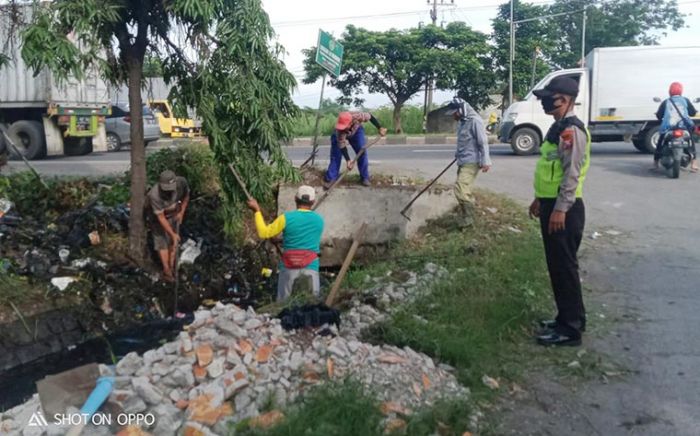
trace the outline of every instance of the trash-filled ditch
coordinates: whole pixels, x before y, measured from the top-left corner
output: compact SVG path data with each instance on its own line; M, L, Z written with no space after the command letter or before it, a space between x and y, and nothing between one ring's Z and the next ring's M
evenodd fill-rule
M102 181L67 180L52 183L58 190L44 194L43 201L23 199L15 204L5 198L0 224L0 322L15 333L0 337L0 390L3 394L0 410L20 403L34 392L34 382L49 373L55 373L91 361L110 363L132 351L143 352L176 335L195 309L208 300L232 303L244 308L269 303L276 278L268 273L277 260L264 246L234 244L225 236L219 215L220 199L215 195L200 195L193 198L181 229L180 264L176 298L175 285L160 280L158 260L150 247L152 267L138 268L127 256L129 208L125 203L106 205L101 194L115 188ZM80 327L67 332L52 327L44 318L53 311L79 321ZM67 191L74 196L68 200L57 200L58 195Z

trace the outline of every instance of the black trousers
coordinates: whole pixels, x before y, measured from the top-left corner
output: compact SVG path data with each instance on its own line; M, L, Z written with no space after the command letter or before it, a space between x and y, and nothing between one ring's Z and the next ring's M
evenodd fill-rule
M585 222L585 208L582 200L578 199L567 213L565 223L565 230L550 235L548 230L550 217L554 209L556 199L540 199L540 223L549 274L558 312L556 319L558 332L574 337L580 337L581 329L585 327L586 318L581 286L577 253L583 237Z

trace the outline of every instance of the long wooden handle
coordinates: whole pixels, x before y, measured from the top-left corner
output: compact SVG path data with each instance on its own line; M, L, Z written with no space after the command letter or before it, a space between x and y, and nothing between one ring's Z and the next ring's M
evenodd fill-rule
M326 198L330 193L342 180L350 171L345 171L339 175L339 176L329 187L316 201L312 207L312 210L316 210L320 205ZM352 161L353 164L356 164L360 157L370 148L379 142L382 137L378 136L372 143L366 145L360 150Z
M242 179L238 173L235 169L231 163L228 166L235 177L240 186L244 192L248 200L252 200L253 198L248 191ZM278 242L268 240L275 248L279 255L282 256L282 249Z
M326 305L330 307L333 305L337 293L347 272L359 246L364 238L365 233L367 228L367 224L363 222L354 237L354 239L349 251L343 263L340 271L326 300Z
M438 179L448 171L455 163L457 160L456 158L436 177L423 189L408 203L400 213L405 216L405 212L414 204L416 200L420 197L431 187L436 183Z
M233 165L229 163L228 166L231 171L242 189L247 198L247 200L249 200L253 199L246 187L246 186L242 179L238 173L235 169Z

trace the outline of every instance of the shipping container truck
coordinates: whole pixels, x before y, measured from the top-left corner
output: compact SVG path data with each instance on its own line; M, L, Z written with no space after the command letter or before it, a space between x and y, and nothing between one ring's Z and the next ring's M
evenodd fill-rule
M594 142L618 141L631 141L639 151L649 153L655 150L658 137L659 123L655 116L659 103L653 101L655 97L667 99L669 86L673 82L681 82L684 86L684 96L695 102L700 102L700 46L676 47L652 46L596 48L585 58L585 67L552 72L536 85L534 89L542 89L555 77L564 76L571 77L578 81L580 86L575 108L576 115L588 126ZM536 151L552 122L551 116L546 115L531 90L523 101L514 102L504 113L498 139L509 144L517 155L527 155ZM696 124L700 123L700 117L696 117Z
M47 156L66 155L83 155L95 151L107 151L104 120L111 113L107 86L95 71L87 72L81 80L69 79L59 83L47 69L36 72L27 66L21 56L21 29L31 21L33 5L20 6L16 12L21 21L18 28L13 28L7 10L13 6L5 5L0 16L0 38L2 53L10 59L9 63L0 69L0 120L8 129L9 135L21 153L28 159L40 159Z

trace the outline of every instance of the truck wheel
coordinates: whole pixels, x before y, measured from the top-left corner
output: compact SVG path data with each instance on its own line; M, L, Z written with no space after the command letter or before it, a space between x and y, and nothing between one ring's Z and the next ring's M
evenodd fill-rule
M528 155L535 153L541 142L540 135L533 129L524 127L517 130L512 136L511 143L511 147L514 153L521 156Z
M633 139L632 142L635 148L639 151L643 153L648 153L648 151L645 144L645 138L642 138L638 139Z
M122 145L120 138L115 133L109 132L111 133L107 133L106 137L107 143L107 150L110 152L115 152L120 150Z
M47 153L44 132L42 124L36 121L21 120L14 123L8 128L8 133L20 153L28 160L40 159L46 156ZM7 146L13 159L20 159L21 157L17 155L12 147Z
M69 138L64 138L64 154L68 156L80 156L88 154L92 152L93 148L92 137L71 137Z
M660 126L655 126L646 131L643 140L643 148L639 150L648 153L654 153L656 150L656 146L658 142L659 136L659 132Z

